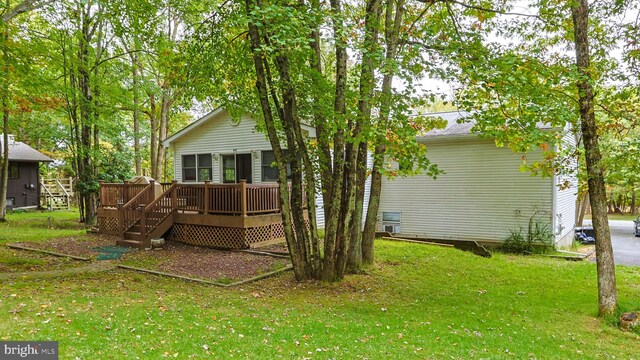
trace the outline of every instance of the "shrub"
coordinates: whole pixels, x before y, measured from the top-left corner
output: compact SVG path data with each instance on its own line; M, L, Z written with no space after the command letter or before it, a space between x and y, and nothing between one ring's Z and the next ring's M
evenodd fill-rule
M544 253L553 248L553 235L547 222L539 216L540 212L536 211L529 219L527 231L524 235L521 227L516 230L511 230L510 233L504 241L501 247L501 250L508 253L523 254Z

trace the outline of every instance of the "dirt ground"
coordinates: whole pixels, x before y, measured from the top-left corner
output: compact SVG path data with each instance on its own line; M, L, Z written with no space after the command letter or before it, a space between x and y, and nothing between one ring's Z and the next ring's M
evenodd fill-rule
M287 258L282 258L239 251L226 251L193 246L175 242L167 242L162 250L137 250L123 254L122 259L112 261L119 264L191 277L227 283L248 278L285 267L291 261ZM25 242L15 243L18 245L72 255L87 257L95 261L99 253L92 249L99 246L115 245L117 237L99 234L89 234L85 236L61 238L42 242ZM287 252L286 244L277 244L255 250L275 252ZM35 258L44 256L32 253ZM24 256L27 251L20 251Z
M125 262L133 267L138 262L143 262L151 257L153 261L148 265L155 270L211 280L226 281L237 280L252 277L264 273L282 268L289 263L289 259L249 253L247 252L218 250L188 245L175 242L168 242L162 250L141 251L125 255Z
M22 246L61 253L63 254L79 256L91 258L95 258L99 253L91 249L101 246L115 245L117 237L99 234L89 234L82 236L58 238L40 242L25 242L13 243Z

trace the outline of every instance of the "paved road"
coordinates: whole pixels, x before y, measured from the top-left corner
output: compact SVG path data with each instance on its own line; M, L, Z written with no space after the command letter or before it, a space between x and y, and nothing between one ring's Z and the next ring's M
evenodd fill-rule
M609 220L610 225L614 255L614 260L617 265L631 265L640 266L640 237L635 237L632 232L633 230L633 221L613 220Z

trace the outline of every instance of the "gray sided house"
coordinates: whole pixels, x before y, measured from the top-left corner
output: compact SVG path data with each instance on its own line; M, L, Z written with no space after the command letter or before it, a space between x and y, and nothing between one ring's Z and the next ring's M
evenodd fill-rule
M9 169L8 173L7 206L8 209L23 208L34 208L39 206L40 187L39 164L42 162L52 162L53 160L22 142L15 141L13 135L9 135ZM0 135L0 154L2 154L4 148L2 145L2 135Z
M521 157L507 148L496 147L494 140L482 138L471 132L472 123L457 123L467 114L456 112L429 114L441 117L449 123L445 129L430 131L417 139L427 145L429 159L445 172L435 180L425 175L383 181L379 217L382 230L402 235L436 239L475 240L488 243L502 241L513 231L520 229L526 234L530 218L534 217L546 224L553 235L556 246L568 246L573 240L576 212L577 180L574 176L562 175L544 178L520 171ZM575 137L567 130L562 140L563 146L575 146ZM543 155L541 150L527 154L528 162L540 161ZM560 184L570 185L563 188Z

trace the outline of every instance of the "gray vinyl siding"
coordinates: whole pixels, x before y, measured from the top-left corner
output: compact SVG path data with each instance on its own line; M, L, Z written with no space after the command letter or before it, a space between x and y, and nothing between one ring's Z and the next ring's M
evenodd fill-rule
M553 182L551 178L535 177L520 171L521 157L507 148L497 148L492 140L483 140L472 137L435 139L427 142L428 158L445 172L435 180L425 175L390 180L384 178L379 213L380 220L383 212L401 212L400 233L439 239L452 239L502 241L509 235L510 230L522 228L525 233L528 220L534 212L540 211L547 222L551 218L553 195L552 190ZM527 155L529 163L541 158L541 151Z
M567 172L556 176L556 183L554 187L555 211L555 220L554 224L556 240L560 246L570 246L573 239L573 232L576 220L576 206L578 187L578 182L575 173L571 173ZM575 148L576 143L575 136L571 131L567 131L562 138L562 146L570 149ZM577 167L577 162L575 158L571 158L566 166L567 170L575 170Z

